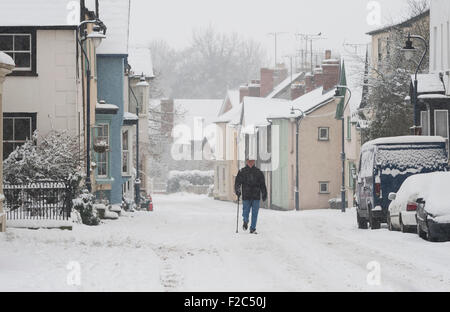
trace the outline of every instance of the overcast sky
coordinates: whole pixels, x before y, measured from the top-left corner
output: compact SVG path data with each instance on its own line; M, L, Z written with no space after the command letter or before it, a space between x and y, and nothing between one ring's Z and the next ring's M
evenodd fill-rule
M279 47L278 56L279 62L284 55L293 53L295 49L299 48L300 42L295 40L294 33L302 33L315 34L321 32L326 39L315 42L315 47L321 50L328 48L342 51L344 42L362 44L369 42L369 37L364 34L368 31L377 28L393 20L398 21L403 19L406 15L406 0L380 0L376 1L364 0L212 0L161 0L157 1L141 0L131 0L131 26L132 42L145 43L154 39L165 39L171 46L179 48L185 47L189 43L193 29L204 28L210 25L223 32L236 32L242 35L260 41L268 50L268 56L273 58L274 52L274 39L267 34L271 32L288 32L279 36ZM381 25L377 23L377 3L379 4ZM372 22L368 22L369 15Z

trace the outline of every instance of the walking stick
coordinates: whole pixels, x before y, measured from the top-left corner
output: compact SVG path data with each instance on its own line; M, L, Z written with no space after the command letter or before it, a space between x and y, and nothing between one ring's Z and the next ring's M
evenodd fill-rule
M236 233L239 233L238 229L239 225L239 202L240 198L238 195L237 208L237 220L236 229Z

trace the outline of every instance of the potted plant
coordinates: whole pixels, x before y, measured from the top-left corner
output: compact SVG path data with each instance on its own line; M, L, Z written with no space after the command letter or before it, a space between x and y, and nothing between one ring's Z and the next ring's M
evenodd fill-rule
M105 153L109 147L107 142L105 141L107 140L97 140L94 144L94 151L97 153Z

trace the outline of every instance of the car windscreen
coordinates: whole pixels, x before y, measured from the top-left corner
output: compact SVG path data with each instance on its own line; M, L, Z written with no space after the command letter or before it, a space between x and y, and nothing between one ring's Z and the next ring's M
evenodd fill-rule
M443 171L448 167L448 162L445 148L443 144L409 145L405 145L391 145L379 146L376 156L376 164L381 167L383 175L389 175L394 176L439 171Z

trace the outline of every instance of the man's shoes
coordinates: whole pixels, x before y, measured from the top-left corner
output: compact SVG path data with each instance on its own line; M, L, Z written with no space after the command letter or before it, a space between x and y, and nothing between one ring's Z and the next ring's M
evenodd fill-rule
M258 234L256 231L256 229L250 229L250 234Z
M248 222L244 222L243 225L243 230L246 231L247 231L248 227Z

